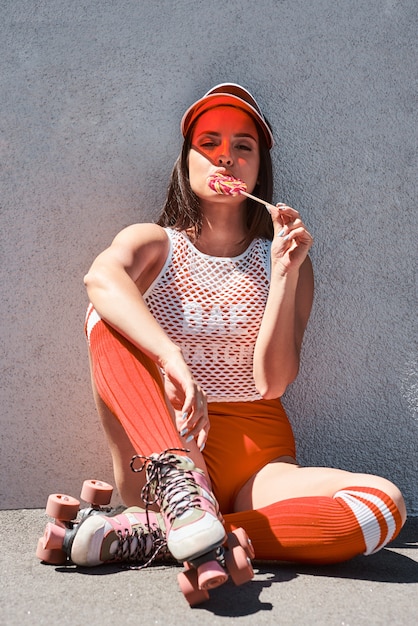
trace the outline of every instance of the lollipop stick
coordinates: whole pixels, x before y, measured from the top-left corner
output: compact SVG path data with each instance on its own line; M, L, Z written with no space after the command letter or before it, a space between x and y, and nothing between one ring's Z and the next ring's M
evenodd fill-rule
M271 209L276 209L277 207L253 195L245 191L240 190L240 194L241 194L261 204L263 204L269 213L271 212Z

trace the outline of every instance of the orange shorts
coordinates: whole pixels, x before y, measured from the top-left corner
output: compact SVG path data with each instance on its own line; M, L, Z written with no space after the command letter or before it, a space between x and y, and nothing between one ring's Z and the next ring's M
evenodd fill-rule
M248 402L214 403L208 404L210 423L211 425L207 442L203 453L211 480L214 493L224 514L233 512L234 502L239 491L254 474L271 461L285 455L295 458L295 443L291 425L279 399Z

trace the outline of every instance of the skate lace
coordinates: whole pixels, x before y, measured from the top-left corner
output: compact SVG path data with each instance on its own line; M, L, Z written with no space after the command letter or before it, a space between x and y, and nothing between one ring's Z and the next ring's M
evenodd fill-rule
M137 562L142 562L141 566L133 567L131 565L131 569L141 569L149 566L156 560L166 559L171 556L168 550L165 538L159 527L148 524L145 533L143 529L134 528L131 532L126 529L125 531L117 530L118 540L118 545L114 555L114 561ZM136 543L135 547L132 546Z
M142 490L141 495L146 507L158 503L162 512L168 519L170 523L192 507L200 504L200 491L190 471L179 468L181 461L173 452L189 452L189 450L176 448L171 448L162 452L156 457L149 457L142 455L135 455L131 461L131 469L135 472L141 472L146 466L147 481ZM136 469L134 465L137 459L143 459L142 465Z

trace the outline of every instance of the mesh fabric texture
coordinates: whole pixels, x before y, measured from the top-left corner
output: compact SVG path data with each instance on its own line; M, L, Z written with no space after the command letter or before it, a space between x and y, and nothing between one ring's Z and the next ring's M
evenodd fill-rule
M164 268L144 296L151 312L173 341L182 348L184 357L197 381L207 393L209 402L222 402L253 401L261 398L255 386L253 378L253 353L267 298L270 279L270 241L256 238L242 254L236 257L211 257L197 250L183 233L167 228L166 231L170 240L170 249Z

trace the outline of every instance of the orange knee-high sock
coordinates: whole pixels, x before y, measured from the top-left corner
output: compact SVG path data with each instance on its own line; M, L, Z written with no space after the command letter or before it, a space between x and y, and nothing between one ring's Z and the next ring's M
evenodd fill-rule
M97 321L89 333L89 339L92 367L92 373L99 395L111 411L121 423L138 454L150 455L168 448L181 448L182 444L166 405L162 380L159 370L154 362L103 321Z
M360 554L370 554L382 548L398 534L402 526L401 516L395 504L388 495L377 489L362 487L350 487L336 493L334 497L313 496L286 500L258 509L224 515L227 531L240 527L245 528L254 546L256 558L264 560L279 560L321 564L341 562Z

